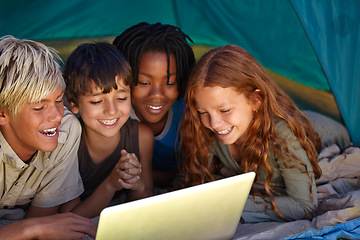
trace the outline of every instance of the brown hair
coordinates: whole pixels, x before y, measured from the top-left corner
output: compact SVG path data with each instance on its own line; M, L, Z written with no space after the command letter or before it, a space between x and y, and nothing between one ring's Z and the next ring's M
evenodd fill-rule
M71 53L66 62L63 75L67 84L65 94L69 102L72 102L77 105L78 101L79 95L85 95L91 92L93 82L96 86L103 90L103 93L108 93L113 89L117 90L117 83L114 78L118 75L125 86L132 86L132 73L131 68L128 62L121 52L116 47L109 43L105 42L96 42L94 43L84 43L80 45Z

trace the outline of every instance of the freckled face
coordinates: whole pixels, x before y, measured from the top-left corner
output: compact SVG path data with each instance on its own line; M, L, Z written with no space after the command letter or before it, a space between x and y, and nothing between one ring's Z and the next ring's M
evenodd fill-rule
M58 146L59 129L64 112L64 108L62 98L64 91L63 89L59 87L54 92L43 99L38 103L33 104L27 103L23 106L20 112L14 117L8 116L9 121L7 125L1 126L1 130L4 136L17 155L24 161L29 160L34 153L38 150L49 152L53 151Z
M72 110L75 114L80 113L82 119L84 123L84 130L89 138L95 139L103 137L112 137L120 135L120 129L129 118L131 106L130 93L130 87L123 84L121 79L117 79L117 90L114 89L110 92L105 94L102 89L100 89L94 85L91 94L79 96L78 106L73 107Z
M249 102L242 93L241 95L232 88L224 88L216 86L217 87L200 87L196 90L195 95L196 105L202 124L215 133L224 144L231 145L239 141L242 142L244 137L253 118L254 109L254 105L249 103Z
M164 127L167 117L167 113L177 99L178 95L176 76L176 61L174 55L170 55L170 64L169 68L170 74L169 82L167 71L168 67L167 54L160 52L144 52L141 58L139 70L139 81L138 85L133 87L132 94L132 105L140 121L151 127L154 132L154 128L158 128L162 129Z

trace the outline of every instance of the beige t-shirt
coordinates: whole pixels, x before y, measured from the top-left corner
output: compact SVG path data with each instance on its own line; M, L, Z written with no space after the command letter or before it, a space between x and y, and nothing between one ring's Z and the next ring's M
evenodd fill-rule
M77 154L81 133L81 126L79 122L73 114L65 108L65 111L60 128L57 148L53 151L48 153L38 151L31 162L27 164L20 159L8 144L0 131L0 215L1 218L1 210L9 209L19 205L23 205L31 202L32 205L46 208L60 205L79 196L83 191L83 184L78 169L78 159Z

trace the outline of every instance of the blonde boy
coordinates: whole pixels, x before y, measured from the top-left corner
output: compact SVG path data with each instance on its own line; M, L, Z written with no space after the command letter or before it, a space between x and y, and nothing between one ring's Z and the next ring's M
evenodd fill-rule
M54 215L61 210L60 206L77 198L83 191L83 186L78 170L77 151L80 138L81 128L77 120L63 105L62 99L65 87L65 83L62 77L59 65L56 60L60 59L53 50L40 43L29 40L20 40L10 36L5 36L0 39L0 181L0 227L0 235L4 238L56 238L85 237L84 233L91 235L95 235L95 228L89 220L71 213ZM22 220L25 216L27 220Z

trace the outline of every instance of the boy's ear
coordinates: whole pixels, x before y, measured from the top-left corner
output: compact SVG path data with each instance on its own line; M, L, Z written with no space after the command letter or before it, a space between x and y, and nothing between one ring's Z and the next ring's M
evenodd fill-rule
M79 111L78 107L75 103L71 102L70 103L71 110L73 114L78 114L79 112Z
M0 125L5 125L9 123L9 118L7 113L1 108L0 109Z

